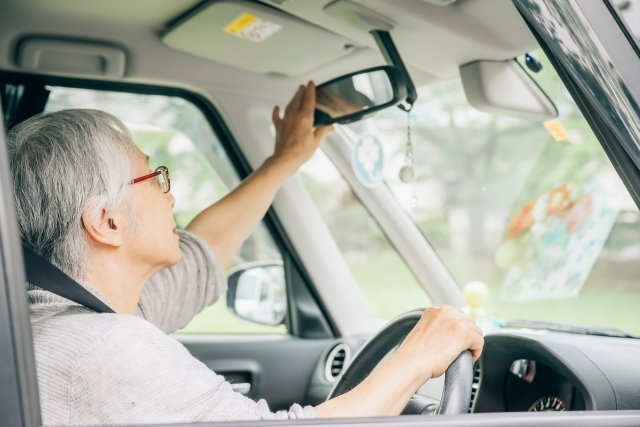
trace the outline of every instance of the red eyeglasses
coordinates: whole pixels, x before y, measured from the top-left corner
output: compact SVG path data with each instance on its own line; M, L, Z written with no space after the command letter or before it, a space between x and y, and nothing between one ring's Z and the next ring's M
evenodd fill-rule
M131 181L130 184L134 184L148 179L154 178L159 187L166 193L170 191L171 186L170 181L169 169L164 166L159 166L154 172L147 175L142 176Z

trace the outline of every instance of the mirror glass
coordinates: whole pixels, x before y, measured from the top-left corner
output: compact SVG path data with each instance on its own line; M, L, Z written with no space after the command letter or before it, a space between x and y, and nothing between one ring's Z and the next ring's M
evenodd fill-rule
M281 324L285 317L286 311L286 294L284 270L282 265L268 265L254 267L239 272L234 304L234 311L238 316L254 322L273 326Z
M385 70L375 70L340 78L316 87L316 109L333 119L350 115L368 109L390 103L394 100L394 91L389 76Z

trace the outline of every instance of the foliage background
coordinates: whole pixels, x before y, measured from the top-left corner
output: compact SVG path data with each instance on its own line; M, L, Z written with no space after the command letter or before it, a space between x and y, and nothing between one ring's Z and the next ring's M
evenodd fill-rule
M414 210L409 209L410 191L395 176L402 161L406 136L406 115L395 109L387 110L372 120L370 129L383 135L389 157L386 181L462 287L472 281L481 281L490 288L491 298L486 308L489 315L509 319L538 319L564 321L620 328L630 333L640 335L640 284L638 280L640 253L640 214L588 124L543 53L538 51L531 53L543 63L543 70L537 74L525 69L547 93L559 110L559 120L570 134L569 141L555 141L541 124L481 113L471 108L466 101L460 80L456 79L420 88L418 102L412 114L412 130L418 177L415 187L418 197L418 207ZM494 257L510 218L528 202L548 191L568 182L583 183L595 177L608 196L607 205L619 212L614 228L578 297L571 299L548 299L524 302L506 301L498 298L499 288L506 273L495 264Z

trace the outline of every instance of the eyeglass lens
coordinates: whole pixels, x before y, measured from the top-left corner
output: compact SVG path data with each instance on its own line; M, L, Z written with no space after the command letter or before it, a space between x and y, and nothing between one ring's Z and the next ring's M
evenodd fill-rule
M166 193L170 191L170 182L168 174L168 170L165 168L159 168L156 170L161 172L161 173L155 177L158 184L162 190Z

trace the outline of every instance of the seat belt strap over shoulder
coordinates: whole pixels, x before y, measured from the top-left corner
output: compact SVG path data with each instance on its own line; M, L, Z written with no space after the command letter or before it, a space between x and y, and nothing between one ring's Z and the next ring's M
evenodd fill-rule
M99 313L115 313L112 309L85 288L31 248L29 244L24 241L22 242L27 281L31 284L95 311Z

